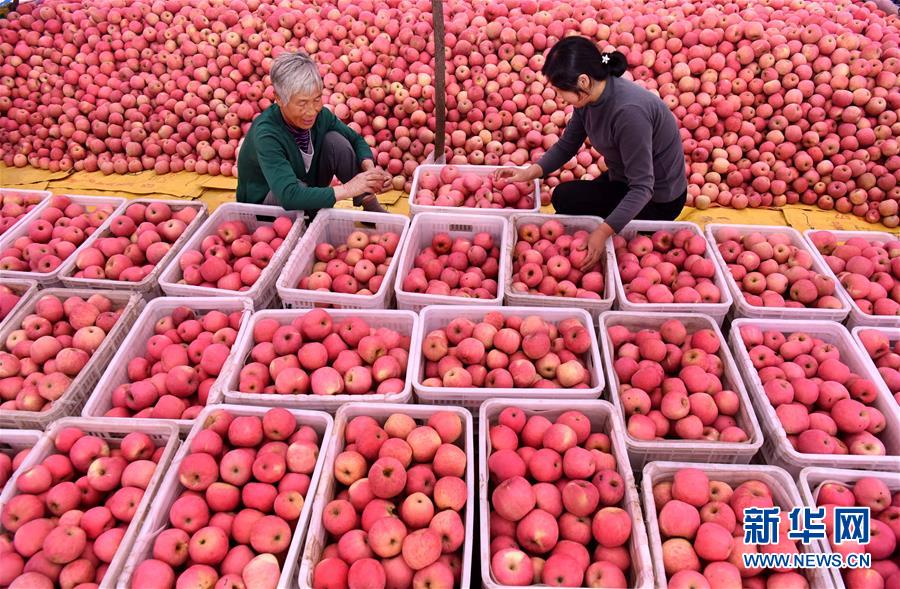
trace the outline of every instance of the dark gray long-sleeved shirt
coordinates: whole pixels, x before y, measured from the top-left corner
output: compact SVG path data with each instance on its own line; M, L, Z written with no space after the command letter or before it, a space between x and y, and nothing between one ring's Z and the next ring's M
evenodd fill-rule
M605 220L617 233L651 201L663 203L671 201L680 196L687 188L684 152L675 117L660 98L627 79L610 77L600 98L595 102L574 110L561 138L538 162L547 176L561 167L578 152L587 136L595 149L604 157L611 180L627 183L629 189L624 199Z

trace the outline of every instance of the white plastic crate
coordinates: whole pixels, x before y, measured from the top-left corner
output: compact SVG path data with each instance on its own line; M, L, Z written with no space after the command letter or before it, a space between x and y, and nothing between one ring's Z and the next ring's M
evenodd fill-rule
M56 453L54 446L55 437L60 430L67 427L78 427L86 433L102 438L114 447L129 433L140 432L148 435L158 447L164 448L147 488L110 564L102 582L99 586L103 589L111 589L115 587L126 561L130 558L131 551L146 516L151 507L160 484L168 470L179 444L178 431L173 424L160 421L111 419L89 419L74 417L68 417L59 420L48 428L47 434L40 439L11 479L0 496L0 510L15 494L15 480L19 474L40 463L48 456Z
M241 326L238 332L238 337L247 330L253 308L250 300L239 297L160 297L151 301L134 321L128 334L116 351L102 377L94 388L81 413L83 417L97 418L102 417L112 408L111 394L119 385L129 383L127 372L128 363L136 357L144 355L147 341L155 334L154 327L159 320L171 314L174 309L184 306L188 307L201 314L208 311L217 310L227 314L240 310L242 314ZM216 381L223 379L226 372L237 359L237 339ZM182 432L186 432L193 426L194 420L164 420L178 425ZM219 402L213 385L209 393L208 404Z
M231 404L265 406L280 406L292 408L327 411L334 414L343 404L365 402L371 404L409 402L412 396L412 377L418 370L418 350L421 346L420 318L412 312L393 310L364 310L336 309L327 311L335 323L351 317L361 317L372 327L383 327L395 330L411 338L404 390L395 394L379 394L359 395L345 394L329 396L311 394L299 395L241 393L238 389L240 371L246 364L254 346L253 325L264 319L274 319L283 324L288 324L295 319L306 314L311 309L300 309L284 310L275 309L255 312L250 318L246 329L242 329L233 349L233 354L228 370L224 371L213 391L215 397Z
M416 352L419 357L414 373L413 388L419 400L430 404L462 406L474 411L486 400L494 398L532 399L553 398L567 401L579 399L597 399L603 391L604 381L596 335L590 315L584 309L537 307L504 307L500 309L488 306L429 306L420 315L420 345ZM423 386L424 374L424 363L421 359L421 342L428 333L436 329L444 328L455 318L466 318L479 323L487 313L501 311L505 317L515 316L524 317L536 315L551 323L557 323L568 318L578 318L588 330L591 340L591 347L583 362L591 377L591 387L582 389L506 388L463 388Z
M798 485L804 502L808 507L815 508L817 505L816 501L820 487L826 483L841 483L850 488L854 483L863 478L874 477L884 482L892 493L900 492L900 474L820 467L809 467L802 470L799 476ZM846 589L841 569L830 568L826 574L830 575L833 589ZM813 543L819 553L828 553L833 552L829 540L815 539Z
M485 215L456 214L452 215L423 213L414 218L409 229L401 255L394 287L396 299L397 308L418 312L428 305L464 305L473 304L502 306L504 294L502 277L508 272L509 256L503 254L508 250L508 220L504 217ZM472 237L479 232L485 232L491 235L500 251L499 268L497 279L497 296L492 299L475 299L467 297L406 292L402 288L403 280L413 268L415 257L425 248L430 245L436 233L447 232L453 240L459 237Z
M900 327L900 316L875 315L864 313L842 285L834 272L833 273L825 260L825 256L819 252L812 240L813 235L820 232L830 233L834 234L840 244L852 238L863 238L870 242L886 243L892 241L896 241L900 238L884 232L870 231L844 231L836 230L824 231L811 229L804 231L803 235L809 249L817 260L829 271L829 275L835 280L836 288L840 298L849 306L850 310L847 322L848 330L861 325L876 327Z
M841 322L845 320L851 308L840 295L836 295L843 305L840 309L799 308L753 306L746 301L720 253L715 236L717 231L723 228L737 229L743 235L752 232L758 232L764 235L781 234L789 237L792 245L809 253L812 257L812 271L832 278L833 276L829 269L814 252L798 231L790 227L776 226L710 224L704 229L716 263L724 278L732 295L734 305L733 314L734 318L768 319L804 319Z
M138 292L145 296L148 300L162 294L158 282L159 276L165 267L176 257L180 254L181 249L193 233L200 227L207 214L207 206L200 201L178 200L170 200L142 198L128 201L120 214L124 214L128 207L134 204L142 204L163 203L168 205L176 211L188 208L196 208L196 215L192 221L188 223L183 233L177 238L163 258L156 264L154 269L139 282L134 282L106 279L99 279L77 278L73 276L77 271L75 256L71 256L60 265L59 279L65 287L85 287L115 290L126 290ZM101 231L97 231L85 241L83 248L91 248L100 237L109 237L111 234L108 226Z
M479 467L481 475L479 479L480 546L482 585L485 589L498 589L510 586L499 583L492 578L490 567L491 562L489 525L490 517L490 500L488 466L487 461L492 452L489 431L491 425L505 407L516 407L522 410L526 416L541 415L552 421L566 411L580 411L590 419L593 433L601 432L610 436L611 452L616 458L617 471L625 482L625 495L621 506L632 518L632 534L628 542L628 549L631 560L631 577L628 587L638 589L650 589L654 586L645 525L640 508L640 498L636 486L621 428L614 415L614 409L608 402L599 400L559 401L549 399L521 401L513 399L491 399L481 405L479 416Z
M475 453L472 417L469 412L459 408L421 405L349 403L341 406L335 417L333 435L327 445L327 457L315 497L312 518L301 559L298 584L301 589L311 589L314 570L326 545L327 534L321 523L323 510L336 494L336 485L333 472L334 460L345 446L344 435L347 424L355 417L365 415L383 423L392 413L400 413L421 421L440 411L447 411L457 414L463 422L462 438L456 443L465 450L467 459L465 480L468 488L468 498L463 518L466 534L462 548L461 587L467 588L471 575L474 531L475 473Z
M10 458L14 458L17 453L23 450L34 448L44 434L40 431L34 430L0 429L0 453L7 454ZM15 472L10 472L10 480L12 480ZM4 486L0 487L1 494L5 486Z
M302 308L323 307L350 309L388 309L393 303L394 280L410 222L407 216L346 209L327 209L319 212L289 258L276 283L278 293L285 308ZM325 292L297 288L300 279L310 274L315 261L315 246L324 242L336 246L344 242L351 233L358 230L372 231L371 224L378 233L391 231L399 234L400 240L378 292L371 295L366 295Z
M110 197L66 194L73 204L80 204L90 211L99 206L109 205L113 207L113 211L109 216L93 233L101 233L108 227L112 219L123 211L127 199L120 197ZM49 206L51 199L46 198L27 215L28 219L25 223L18 223L0 237L0 251L12 246L13 242L20 237L27 235L30 223L38 218L43 210ZM43 288L58 285L63 263L54 270L47 273L1 270L0 275L4 280L8 278L18 278L34 280ZM86 238L64 262L75 259L87 242Z
M646 522L657 588L667 589L668 585L663 562L662 545L653 493L654 484L671 480L678 470L689 468L702 470L710 479L725 482L734 488L744 482L751 480L758 480L764 483L770 488L775 505L781 507L782 511L801 506L801 498L794 481L788 473L778 467L765 465L743 465L702 464L679 462L665 462L661 461L648 463L643 470L641 496L643 500ZM829 575L821 570L809 568L805 573L811 589L831 589ZM804 554L818 552L811 546L804 546L801 542L797 549Z
M2 281L3 286L9 287L20 297L19 300L9 312L7 317L0 319L0 328L2 328L6 320L12 317L15 313L17 309L24 305L26 305L38 290L38 286L37 282L33 280L6 278L4 277Z
M510 219L509 236L507 247L503 254L510 259L506 267L507 272L502 278L505 293L505 303L511 306L560 307L574 307L585 308L595 320L600 314L611 309L615 298L615 288L611 270L615 265L611 246L607 247L603 259L604 290L600 299L593 299L540 295L513 292L511 288L512 278L512 258L518 238L518 227L530 223L539 224L552 220L560 221L568 233L579 230L584 230L590 233L604 223L601 217L585 216L525 214L515 214Z
M231 297L238 296L247 297L254 301L255 308L266 308L276 296L275 282L291 252L297 243L304 229L302 211L289 211L273 206L229 202L220 206L214 211L182 246L178 255L172 259L159 275L159 285L167 296L207 297L212 296ZM293 225L287 236L255 283L247 291L235 291L184 284L179 282L182 278L182 272L178 262L184 252L200 248L200 244L206 236L215 234L217 227L227 221L243 221L251 232L263 225L270 225L278 216L284 216L294 219Z
M868 353L860 338L860 332L869 329L873 329L886 335L891 345L895 345L900 338L900 328L890 328L863 326L859 326L852 329L851 334L852 338L860 353L869 364L873 378L877 378L884 386L887 390L887 386L874 363L873 359L869 357Z
M616 290L616 309L637 313L701 313L711 317L721 326L734 301L730 290L726 283L721 267L716 263L711 250L715 246L708 246L704 257L714 262L715 268L713 283L720 289L720 303L699 303L695 304L679 303L633 303L627 299L614 248L611 243L608 249L612 250L612 265L610 270ZM697 235L704 237L700 227L694 223L681 221L657 221L633 220L618 234L628 241L639 233L650 234L660 230L665 230L673 232L683 229L689 229Z
M417 204L416 199L418 191L419 179L423 172L431 172L440 173L441 169L449 166L442 164L422 164L415 169L410 190L409 203L410 214L414 217L421 213L435 212L445 214L490 214L508 217L517 213L526 212L539 212L541 207L540 180L534 180L534 206L529 209L501 208L454 207L432 206ZM499 166L462 164L454 166L462 173L473 173L482 176L492 176L495 170L508 168L511 166ZM518 167L519 170L525 167Z
M0 427L7 427L44 430L60 418L79 413L85 401L104 372L143 307L144 303L139 294L126 291L100 291L84 289L49 288L41 291L15 310L0 328L0 341L5 341L8 336L19 327L26 316L32 313L38 300L45 295L53 295L64 300L68 297L77 296L86 299L92 295L103 295L112 301L114 308L124 309L118 320L78 375L74 377L65 393L55 401L50 409L35 412L31 411L6 410L0 411Z
M237 416L262 416L271 408L227 405L209 405L201 413L173 459L167 474L160 485L152 506L144 520L138 539L134 544L119 576L118 588L129 588L132 575L136 567L145 560L152 558L153 545L159 533L170 527L168 515L171 506L183 490L178 478L178 470L181 462L190 452L190 446L195 436L202 430L210 414L222 408ZM331 442L334 422L330 415L320 412L289 409L296 419L298 427L305 425L312 427L319 435L320 451L301 513L296 524L277 585L278 589L291 589L294 585L296 572L312 509L312 505L322 476L331 470L326 464L330 458L326 450Z
M732 323L729 340L735 359L763 428L764 440L761 452L767 463L784 468L794 476L798 476L802 468L809 466L889 471L900 469L900 411L877 374L872 374L872 366L854 344L849 333L842 324L826 321L778 320L761 320L739 319ZM785 334L804 332L833 345L839 350L841 360L855 373L876 383L879 395L872 405L884 414L887 428L878 435L886 449L886 456L806 454L798 452L790 443L773 407L764 393L762 383L741 338L740 331L744 325L754 326L764 331L774 330Z
M605 369L608 376L610 396L616 412L633 467L638 470L650 461L663 460L689 462L746 464L750 462L763 444L763 435L742 379L724 336L715 321L709 316L697 314L639 314L631 312L608 312L599 317L599 339L601 343ZM740 399L740 408L735 420L748 436L748 442L728 442L700 440L668 439L656 441L637 440L627 433L627 421L619 396L619 380L614 369L615 353L608 334L609 326L623 325L635 332L644 329L657 329L669 319L676 319L682 322L690 334L703 329L712 329L717 335L721 345L719 354L723 367L722 383L725 388L735 391Z
M5 230L0 229L0 236L23 224L27 224L33 216L34 212L42 202L52 195L51 191L43 190L27 190L15 188L4 188L0 187L0 197L8 195L14 196L18 195L37 196L40 200L32 209L17 219L10 227Z

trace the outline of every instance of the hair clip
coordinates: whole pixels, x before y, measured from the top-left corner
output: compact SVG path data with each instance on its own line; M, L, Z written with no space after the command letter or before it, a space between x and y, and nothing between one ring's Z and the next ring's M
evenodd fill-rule
M601 58L602 62L602 63L607 64L609 63L609 55L606 53L604 53Z

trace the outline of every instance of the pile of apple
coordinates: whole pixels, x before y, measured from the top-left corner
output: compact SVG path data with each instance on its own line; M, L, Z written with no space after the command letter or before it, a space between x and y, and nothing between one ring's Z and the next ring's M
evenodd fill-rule
M362 317L350 317L337 322L324 309L313 309L284 324L275 319L258 319L253 326L253 347L250 352L248 363L240 370L237 390L244 393L267 394L309 394L330 396L334 395L395 394L404 390L411 337L385 327L372 328Z
M612 239L618 270L628 301L637 304L647 303L658 304L686 304L717 303L721 302L721 292L714 282L716 265L707 256L707 241L694 231L685 228L674 231L660 230L650 235L638 234L629 239L617 235Z
M0 321L6 318L13 310L21 298L20 294L17 292L17 288L3 284L0 284Z
M481 388L590 388L591 374L586 365L586 357L592 345L588 328L576 317L564 319L557 324L550 323L536 315L524 317L506 316L499 311L489 313L478 323L466 318L455 318L444 328L433 330L423 338L422 353L425 359L423 387Z
M424 206L457 207L500 209L506 208L519 209L532 209L534 205L534 184L526 182L495 182L491 176L472 172L462 172L453 164L442 168L439 172L425 171L419 177L414 204Z
M722 342L713 329L701 329L690 332L680 320L672 319L664 322L658 329L631 330L623 325L610 326L607 332L615 352L614 371L619 382L618 391L620 403L626 415L628 435L641 440L652 440L661 438L740 442L748 441L748 434L736 421L740 408L740 397L736 391L726 388L721 350Z
M672 479L654 484L653 491L659 531L662 542L662 555L668 586L674 589L714 589L728 587L780 587L805 588L809 586L806 577L790 569L754 569L745 567L742 559L744 554L761 553L798 553L797 544L788 538L783 525L777 543L757 546L743 543L744 509L775 507L772 491L764 481L750 479L734 488L724 481L710 480L704 471L693 468L685 468L677 471ZM789 506L781 505L783 511Z
M216 310L209 311L202 315L183 305L173 310L171 314L158 320L154 326L154 334L146 342L143 349L127 362L127 382L115 387L110 396L111 407L103 416L172 419L194 419L207 403L210 390L218 377L236 339L241 321L241 310L229 314Z
M841 244L831 231L817 231L811 234L811 241L823 256L830 269L835 273L845 290L864 314L885 316L900 315L900 240L885 242L857 237L853 237Z
M896 401L900 404L900 338L892 342L885 333L876 329L866 329L860 331L858 335L868 356L873 360L880 375Z
M471 238L459 236L454 239L447 233L442 232L434 234L430 245L421 250L414 259L414 266L402 280L401 291L433 295L466 297L484 299L492 299L496 297L498 288L497 279L499 272L500 243L491 235L485 232L477 233Z
M139 282L152 272L158 263L163 259L197 214L197 207L186 206L174 212L168 203L156 202L148 204L135 203L128 206L124 213L113 218L102 236L97 238L90 247L82 249L76 256L76 270L72 276L79 278Z
M15 452L6 450L0 451L0 490L1 492L12 475L20 466L29 452L30 448L25 448Z
M838 309L842 307L842 303L835 295L835 284L832 278L813 270L813 256L806 249L792 245L790 235L775 233L767 235L760 232L751 232L743 236L737 228L723 227L715 235L718 249L734 281L748 304L759 307Z
M800 453L815 454L886 455L885 445L877 436L886 429L886 418L873 404L880 392L875 382L852 372L848 365L843 362L838 348L806 333L800 332L787 334L777 331L764 331L754 326L741 326L740 335L750 361L756 370L763 385L763 393L772 406L789 442Z
M310 426L298 426L295 418L288 410L277 408L268 410L262 417L251 415L235 415L223 409L213 412L190 442L189 450L177 465L177 475L182 491L169 508L168 520L171 526L158 534L154 539L151 558L143 561L135 568L130 587L134 589L149 587L237 587L273 589L278 585L284 560L296 529L319 456L319 436Z
M317 244L314 251L315 261L309 275L301 278L297 287L301 289L350 294L371 295L378 292L399 245L400 237L398 233L390 231L381 234L370 231L357 230L350 233L344 243L336 247L330 243L322 242Z
M73 379L79 374L116 324L123 310L117 307L106 297L96 294L86 300L76 296L63 299L54 295L43 295L36 301L33 312L25 317L18 329L11 332L5 342L0 342L0 409L24 411L45 411L64 395Z
M54 440L55 451L38 464L19 474L15 481L17 493L3 506L0 523L8 535L0 547L0 585L12 589L51 589L55 587L95 586L102 581L151 481L164 448L156 446L149 436L140 432L128 433L115 448L100 436L87 434L77 427L65 427L58 431Z
M57 195L51 197L48 205L41 211L40 216L29 224L26 233L14 240L10 246L0 252L0 270L45 273L49 273L56 269L65 260L114 212L115 206L109 205L96 206L92 208L75 203L67 196Z
M469 503L466 479L467 455L462 447L464 436L462 420L454 413L438 410L423 424L402 413L392 414L382 423L369 416L354 417L346 426L343 449L334 459L335 497L323 509L321 523L327 533L327 543L313 571L312 588L319 589L346 587L468 587L468 580L460 580L466 528L461 515Z
M608 435L593 430L589 417L578 411L565 411L553 422L541 415L526 416L523 410L509 405L490 426L491 453L487 461L491 482L490 513L489 528L492 577L500 584L516 586L541 585L575 587L627 587L631 561L628 544L632 531L632 519L623 508L626 483L618 471Z
M895 587L900 581L900 569L898 565L900 538L900 491L892 493L884 481L874 477L862 477L850 486L839 482L827 482L813 490L817 506L825 506L829 541L832 551L844 554L857 553L868 553L873 560L871 568L849 569L843 571L843 578L847 588L882 587ZM864 546L852 540L833 545L833 511L834 507L864 507L870 509L870 542Z
M534 223L524 223L517 228L518 239L514 249L511 288L513 292L568 297L599 299L603 297L605 284L603 275L604 265L601 261L586 269L582 269L587 253L588 232L583 230L568 232L560 221L550 219L539 226Z
M37 195L29 193L21 193L10 190L5 190L0 193L0 235L2 235L22 217L33 209L42 200L41 195Z
M275 219L273 223L261 225L251 232L243 221L224 221L202 239L199 249L185 250L177 260L182 276L177 282L184 284L235 291L245 291L255 284L289 233L294 223L291 218L282 216Z

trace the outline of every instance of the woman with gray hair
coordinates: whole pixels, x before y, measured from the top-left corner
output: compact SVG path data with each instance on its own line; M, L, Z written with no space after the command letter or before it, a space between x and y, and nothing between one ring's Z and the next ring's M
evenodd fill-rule
M243 142L238 157L238 184L236 197L239 202L277 205L287 209L312 211L333 207L336 201L353 198L353 204L370 211L385 212L374 195L387 189L391 176L375 166L372 151L363 138L343 123L329 109L323 109L323 82L315 62L304 52L280 54L274 61L269 74L275 91L275 103L255 118ZM334 187L330 186L336 175L341 184Z

